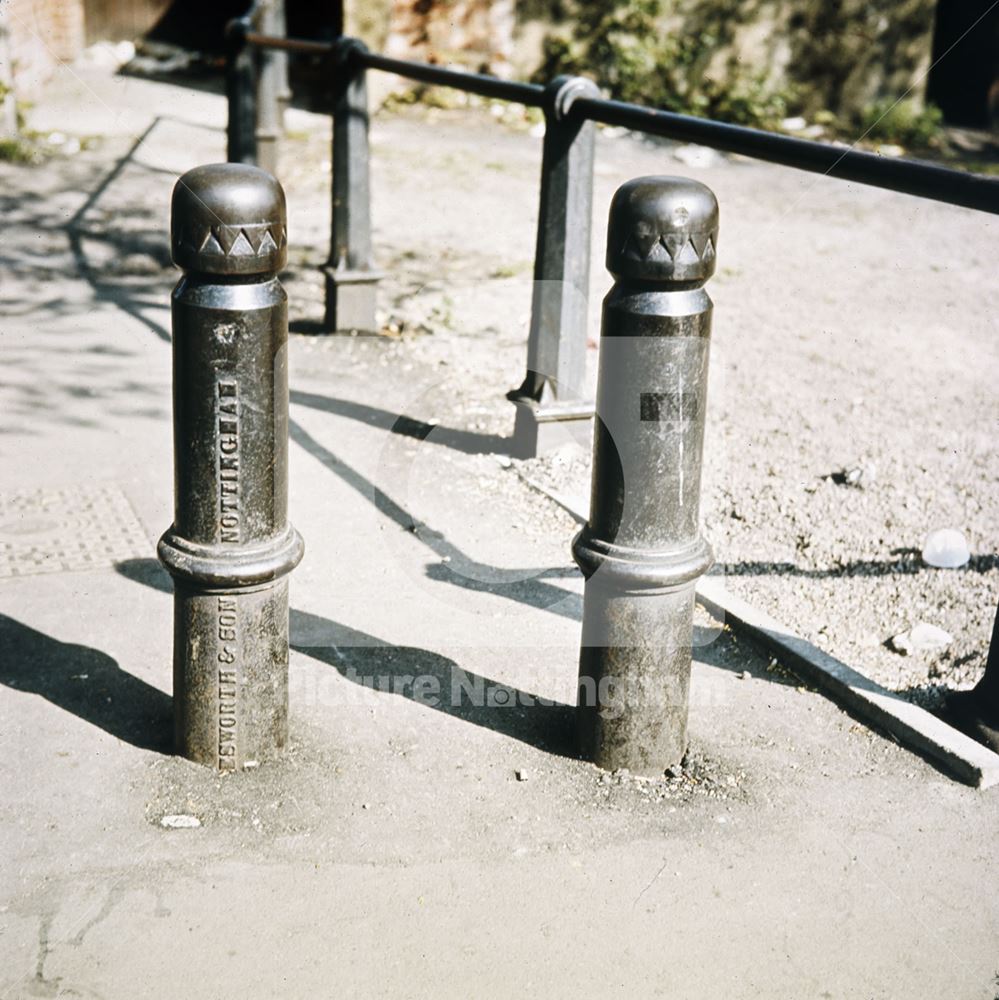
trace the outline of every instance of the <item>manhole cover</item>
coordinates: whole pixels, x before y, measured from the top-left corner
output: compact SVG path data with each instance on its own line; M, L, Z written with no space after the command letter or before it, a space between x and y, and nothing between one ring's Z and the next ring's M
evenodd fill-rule
M73 571L104 567L124 559L150 556L152 545L121 489L113 485L92 487L74 487L63 489L46 489L0 494L0 578L55 572Z

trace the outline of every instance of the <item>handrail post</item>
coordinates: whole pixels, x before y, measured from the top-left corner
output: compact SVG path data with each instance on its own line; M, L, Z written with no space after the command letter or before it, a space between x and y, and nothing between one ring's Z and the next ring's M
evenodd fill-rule
M941 712L942 717L949 723L995 752L999 753L999 610L997 608L984 673L974 688L967 691L952 691L947 694Z
M375 308L377 283L382 275L373 267L370 213L369 147L369 120L365 68L355 56L367 49L359 40L343 38L335 42L333 51L334 81L331 238L330 255L324 270L326 277L325 327L327 331L346 330L377 331Z
M289 107L292 95L289 83L289 75L288 71L289 59L288 52L281 50L275 51L276 94L278 109L278 120L282 133L285 126L285 113ZM285 0L272 0L273 8L273 22L272 27L273 33L283 38L287 37L287 21Z
M282 133L282 114L280 102L282 59L286 54L269 48L260 52L258 56L256 141L257 145L257 165L271 174L277 174L279 143ZM284 37L283 11L278 11L278 0L263 0L255 14L261 34Z
M685 752L695 583L712 563L711 549L699 531L699 499L712 302L702 286L714 271L718 215L716 198L703 184L676 177L641 177L621 186L611 202L606 265L617 280L603 303L589 521L573 542L573 555L585 578L577 717L580 754L606 769L627 768L635 774L653 776L680 762Z
M226 85L228 108L227 135L227 162L255 165L257 161L257 55L252 46L246 44L246 34L252 29L248 17L232 20L227 26Z
M175 185L172 202L171 241L173 261L185 271L172 295L175 477L175 520L159 542L158 555L174 579L174 719L177 753L223 771L235 771L272 756L287 740L289 631L288 575L302 557L303 541L287 520L288 460L287 297L276 276L287 262L285 197L276 179L258 168L240 164L218 164L189 170Z
M518 457L534 457L563 442L566 431L587 432L594 405L585 399L588 288L589 280L595 125L569 113L573 102L579 97L600 96L596 84L582 77L559 76L547 86L545 106L546 127L542 158L541 185L526 376L521 386L507 395L517 405L513 450Z

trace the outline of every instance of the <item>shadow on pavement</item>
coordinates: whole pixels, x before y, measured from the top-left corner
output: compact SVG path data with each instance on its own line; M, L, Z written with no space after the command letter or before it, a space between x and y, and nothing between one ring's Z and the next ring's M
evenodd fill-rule
M329 413L350 418L388 431L392 433L422 441L430 439L431 443L470 454L509 454L512 444L512 439L497 435L450 428L416 419L362 403L293 389L290 395L291 402Z
M448 657L418 647L394 646L368 633L362 632L315 614L290 609L290 646L296 651L335 668L346 680L379 693L398 696L562 756L572 756L574 707L549 700L464 669ZM116 571L126 578L166 593L172 592L172 581L157 561L149 558L135 558L116 563Z
M123 670L113 658L89 646L61 642L6 615L0 615L0 648L4 649L0 663L0 682L14 690L36 694L121 740L141 749L169 753L172 747L171 710L170 696Z
M504 569L475 561L439 532L431 530L364 476L326 448L292 419L290 425L290 438L299 445L402 529L411 533L430 549L444 564L431 564L426 571L430 578L473 590L483 590L541 610L548 610L574 620L581 620L581 600L577 594L546 582L547 577L575 577L578 571L571 568L551 567Z
M876 560L857 560L826 568L808 568L785 562L747 561L715 564L715 572L725 576L791 576L813 579L891 576L939 572L921 561L918 549L905 549L892 552L896 559ZM961 570L981 573L986 573L999 567L999 554L974 554Z
M347 680L376 692L398 696L552 753L574 757L573 742L574 707L527 692L463 668L447 656L416 647L386 645L372 635L349 628L319 616L295 610L290 611L292 648L335 668Z

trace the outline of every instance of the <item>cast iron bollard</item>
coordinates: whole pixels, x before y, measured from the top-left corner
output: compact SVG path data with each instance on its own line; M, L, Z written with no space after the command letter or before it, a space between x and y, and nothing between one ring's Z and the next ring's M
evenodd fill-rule
M288 575L304 554L302 540L287 520L288 454L287 297L276 276L287 260L285 198L278 181L256 167L220 163L185 173L174 188L171 221L172 260L185 271L172 296L175 472L175 520L159 542L158 555L175 580L174 714L176 749L185 757L226 771L269 757L286 742L288 685Z
M370 214L368 117L366 70L353 56L356 52L366 50L362 42L344 37L335 43L333 54L335 85L333 117L331 246L329 259L324 269L326 277L325 327L328 331L345 330L373 331L377 329L375 316L376 288L382 274L373 268Z
M226 87L228 107L227 132L227 159L229 163L257 164L257 53L246 42L246 35L251 29L250 18L243 17L229 22L226 28Z
M667 177L641 177L618 189L611 204L606 265L617 280L603 303L590 517L573 544L573 556L586 578L578 706L578 732L581 753L605 769L627 768L635 774L654 775L679 762L685 752L695 581L713 562L710 548L699 532L699 495L712 301L701 287L714 270L718 220L717 202L710 189L694 181Z
M593 82L582 77L557 76L546 88L546 127L543 150L540 200L526 378L520 387L507 395L517 405L513 451L519 457L534 457L562 443L567 421L586 434L593 411L592 401L584 400L595 126L589 121L570 116L571 105L579 97L599 97L599 90Z

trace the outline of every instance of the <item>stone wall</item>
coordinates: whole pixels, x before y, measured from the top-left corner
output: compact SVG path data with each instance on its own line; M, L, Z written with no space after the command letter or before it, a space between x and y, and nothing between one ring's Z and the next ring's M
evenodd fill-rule
M709 38L704 57L689 68L694 88L704 75L725 86L749 79L761 80L767 89L796 91L806 113L826 108L839 114L855 114L880 98L897 98L908 90L918 105L925 91L924 77L930 63L936 0L662 0L661 31ZM546 33L571 36L581 5L599 3L611 10L615 0L347 0L347 23L373 47L400 57L466 65L504 75L528 77L541 61L541 42Z
M721 4L705 0L686 0L684 12L674 19L680 30L697 32L706 21L718 29L719 44L706 72L722 81L748 69L761 73L773 88L788 85L797 91L807 112L825 108L840 114L858 113L878 99L899 97L908 91L917 104L925 94L925 77L930 65L936 0L835 0L829 3L812 0L748 0L735 4ZM719 25L718 9L729 6L731 16Z
M13 4L8 0L0 0L4 8L3 23L7 33L4 58L9 61L0 74L0 78L11 81L18 100L36 99L42 86L60 61L71 61L82 51L85 35L84 6L82 0L18 0Z
M455 64L505 77L511 74L516 22L516 0L347 0L345 15L347 33L354 32L370 46L395 57L446 64Z

